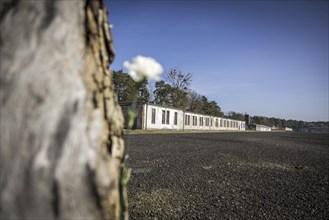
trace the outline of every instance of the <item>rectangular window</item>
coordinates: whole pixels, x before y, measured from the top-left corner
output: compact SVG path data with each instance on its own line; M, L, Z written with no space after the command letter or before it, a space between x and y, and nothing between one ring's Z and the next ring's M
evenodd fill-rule
M185 115L185 125L188 125L188 115Z
M162 124L165 124L165 120L166 112L165 110L162 110Z
M205 126L209 126L209 118L206 118Z
M152 108L152 114L151 123L154 124L155 124L156 113L156 109L154 108Z
M197 124L197 116L192 116L193 118L193 126L196 126Z
M190 125L190 115L188 115L188 125Z
M210 125L212 128L213 124L213 118L211 118L210 121Z
M167 113L166 124L169 124L170 115L170 111L167 111Z
M178 125L177 124L178 113L176 111L174 114L174 125Z
M223 127L223 121L224 120L220 119L220 127Z
M215 126L218 127L218 119L216 119L215 122Z
M224 121L223 124L224 122L224 127L226 127L226 120L222 120Z

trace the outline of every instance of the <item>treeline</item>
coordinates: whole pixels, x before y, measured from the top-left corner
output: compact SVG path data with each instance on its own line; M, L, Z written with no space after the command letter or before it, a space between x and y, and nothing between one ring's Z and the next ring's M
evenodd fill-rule
M289 120L271 117L257 116L252 116L251 119L251 123L256 124L266 125L271 127L275 126L277 128L284 129L282 128L289 127L294 129L303 128L328 128L329 126L329 122L320 121L314 122L308 122L299 120L295 120L289 119ZM232 111L225 116L227 117L239 120L245 120L245 114Z
M174 68L164 75L163 80L156 82L153 90L149 91L147 87L148 83L147 80L137 83L130 78L129 75L121 70L117 71L112 71L114 88L119 102L124 102L128 103L133 102L135 98L138 103L149 103L182 109L188 111L222 117L225 116L215 100L208 100L208 98L193 91L190 87L192 80L192 75L189 73L185 74Z
M148 88L148 81L145 81L137 83L131 79L129 75L121 70L117 71L112 71L114 87L119 102L130 103L134 101L135 98L138 103L149 103L182 109L193 112L210 115L221 117L226 117L243 121L245 120L245 113L240 113L232 111L225 115L215 100L208 100L208 98L203 95L201 95L195 91L191 90L190 86L192 81L192 75L188 73L184 74L179 70L173 69L164 75L163 80L156 82L154 88L150 90ZM251 116L251 123L265 125L282 129L288 127L295 129L300 128L310 128L317 127L324 128L329 127L329 122L309 122L294 120L289 120L271 117L257 116Z

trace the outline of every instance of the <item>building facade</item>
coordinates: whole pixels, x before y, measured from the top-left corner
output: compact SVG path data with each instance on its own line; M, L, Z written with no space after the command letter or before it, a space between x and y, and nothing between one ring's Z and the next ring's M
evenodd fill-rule
M134 124L133 129L154 130L158 129L183 130L245 130L245 122L237 120L225 118L218 117L185 111L178 109L151 104L141 104L136 106L135 110L136 108L138 114ZM127 105L121 105L121 106L126 117L129 106Z
M272 131L272 128L268 126L256 124L253 124L249 125L249 130L264 131Z

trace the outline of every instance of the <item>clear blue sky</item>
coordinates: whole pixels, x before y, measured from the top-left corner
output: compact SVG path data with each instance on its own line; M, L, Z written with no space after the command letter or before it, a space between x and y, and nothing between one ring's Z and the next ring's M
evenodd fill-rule
M137 55L151 56L161 63L167 72L172 68L178 68L184 73L193 73L192 89L208 98L217 102L224 112L233 111L255 115L310 121L329 120L328 99L328 1L197 1L169 0L161 1L153 0L143 1L137 0L131 1L113 0L105 3L109 9L109 20L114 26L112 31L116 56L112 69L117 70L122 69L122 63Z

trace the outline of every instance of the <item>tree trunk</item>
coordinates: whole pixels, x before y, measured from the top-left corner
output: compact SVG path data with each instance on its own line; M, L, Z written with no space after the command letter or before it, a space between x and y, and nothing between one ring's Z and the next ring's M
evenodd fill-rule
M124 165L123 120L121 110L115 99L109 65L113 59L112 39L107 21L107 12L101 0L65 1L44 1L2 0L0 4L1 46L1 73L0 77L1 119L0 135L1 153L1 202L0 215L2 219L128 219L123 171Z

